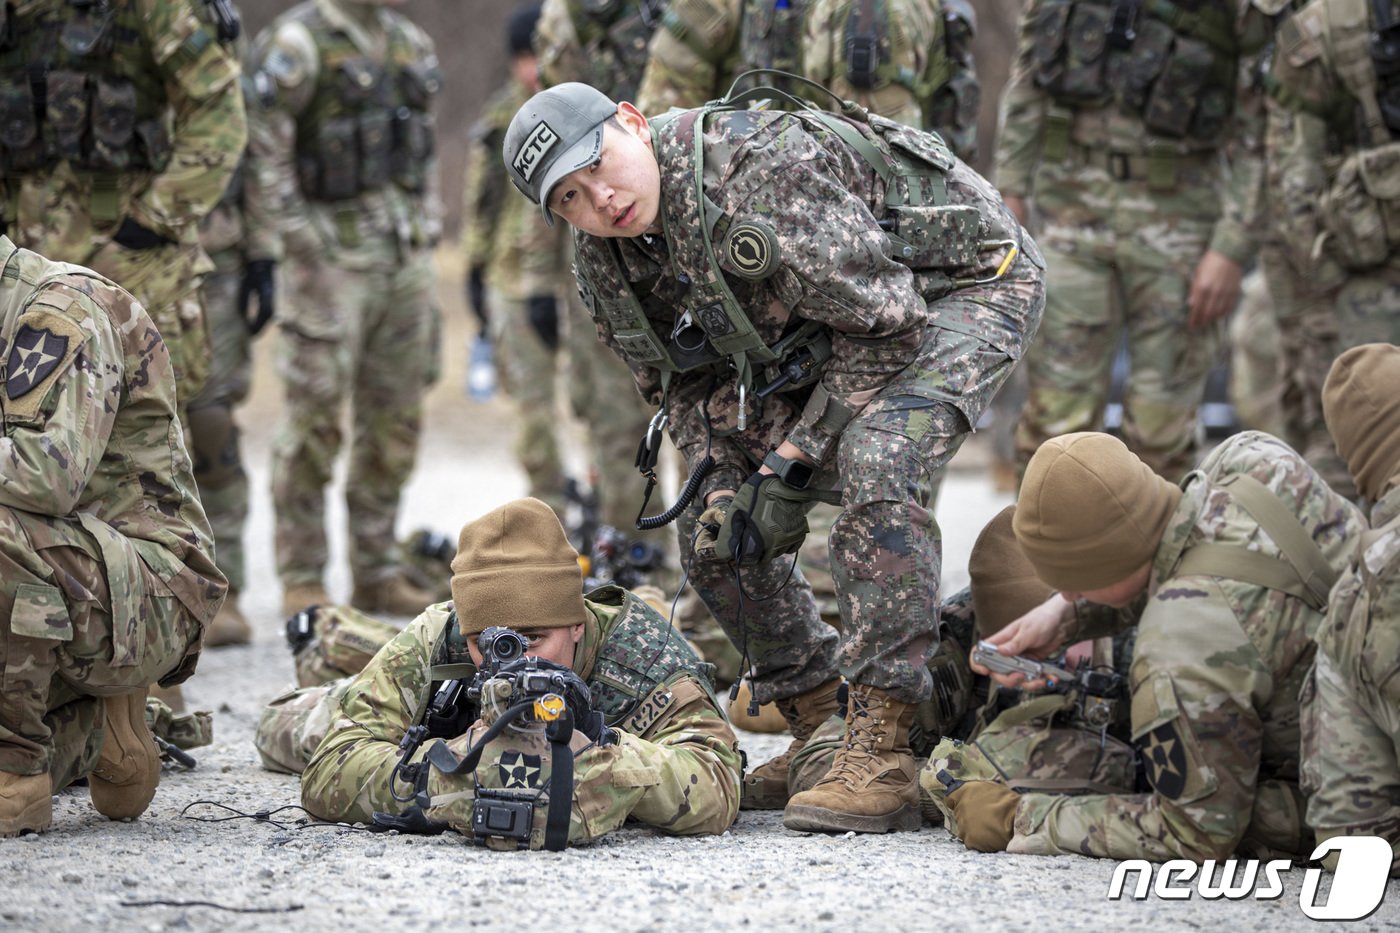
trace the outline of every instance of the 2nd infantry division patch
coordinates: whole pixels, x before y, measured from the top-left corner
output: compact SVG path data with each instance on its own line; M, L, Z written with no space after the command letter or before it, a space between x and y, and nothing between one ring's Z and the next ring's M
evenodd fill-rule
M1175 800L1184 792L1187 775L1187 761L1184 744L1176 727L1176 719L1156 727L1141 740L1141 753L1146 769L1148 779L1155 790L1164 797Z
M27 419L35 416L50 384L64 372L83 344L83 334L77 324L68 318L51 313L30 311L22 317L5 357L5 414L7 419Z
M514 751L507 751L501 755L498 764L502 789L526 789L539 787L542 762L540 756L525 754Z
M778 266L779 252L776 234L769 226L753 221L743 221L730 228L725 244L727 256L737 273L746 279L759 280L770 276Z

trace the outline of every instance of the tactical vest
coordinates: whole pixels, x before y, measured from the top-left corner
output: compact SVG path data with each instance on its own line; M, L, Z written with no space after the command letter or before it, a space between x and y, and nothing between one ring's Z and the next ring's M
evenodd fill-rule
M732 291L719 264L714 243L725 240L733 220L706 195L703 134L707 119L743 107L745 94L729 102L717 102L697 110L675 111L652 120L653 144L660 164L685 166L684 171L662 171L661 202L683 210L676 229L709 231L709 236L672 236L668 219L667 241L672 244L671 267L685 290L671 335L659 336L624 269L616 240L597 240L606 258L592 282L581 282L584 299L594 317L606 321L620 350L634 363L658 370L666 386L675 373L707 368L719 373L731 368L738 374L741 399L760 385L772 385L799 356L811 362L785 379L784 392L817 383L830 352L830 328L806 320L771 345L762 338ZM757 115L755 120L796 119L817 135L833 134L850 147L886 182L886 200L875 213L891 244L894 258L919 271L925 280L942 281L942 295L975 282L967 273L981 252L994 246L1014 246L1003 271L1019 249L1019 240L987 240L995 225L974 207L949 203L945 176L957 162L940 138L855 109L866 121L860 124L826 111L804 110L783 116ZM775 249L755 233L751 251ZM748 93L762 97L769 88L757 88ZM923 287L926 299L939 294Z
M567 8L582 50L586 73L581 80L595 87L614 100L630 100L634 98L647 64L649 43L664 14L667 0L567 0Z
M1165 137L1213 145L1225 134L1233 115L1240 51L1233 24L1233 7L1219 0L1202 0L1193 8L1189 0L1046 0L1032 24L1032 66L1035 83L1062 104L1072 108L1104 106L1114 101L1127 113L1140 115L1149 131Z
M693 675L713 702L714 666L700 661L684 638L650 606L619 586L604 586L585 595L588 602L622 607L612 623L597 634L602 643L587 682L593 710L602 712L607 725L635 734L643 732L663 709L638 708L664 682L681 672ZM442 681L475 676L476 671L454 611L432 652L431 694ZM477 712L472 710L468 724L476 718Z
M738 47L738 61L731 74L735 76L754 69L771 69L797 74L802 74L802 49L804 24L808 0L744 0ZM748 90L760 84L774 84L772 75L741 82L736 91ZM777 87L792 94L800 88L779 79Z
M142 36L142 18L134 0L58 0L20 15L5 3L0 43L0 170L9 176L43 171L65 160L79 170L101 173L162 172L171 153L171 120L162 74ZM176 59L196 60L217 39L212 29L203 27L192 33L175 53Z
M343 200L393 185L414 194L425 190L427 162L435 150L435 129L430 105L443 84L436 57L424 59L410 37L406 22L396 16L389 31L385 65L381 65L366 57L348 34L330 25L313 4L290 15L305 25L316 41L321 64L314 96L298 121L296 145L298 173L302 191L309 198L326 201Z

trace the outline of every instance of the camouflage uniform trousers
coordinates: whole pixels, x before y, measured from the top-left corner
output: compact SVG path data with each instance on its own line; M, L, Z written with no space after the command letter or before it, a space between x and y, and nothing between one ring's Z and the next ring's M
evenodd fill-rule
M564 471L561 461L557 411L557 355L541 339L528 320L527 302L493 288L486 293L493 339L498 349L498 367L503 389L515 403L517 434L514 455L527 477L529 495L547 503L562 515L564 504Z
M105 561L97 540L75 521L0 507L0 671L4 675L0 700L0 770L18 774L50 773L55 792L91 771L101 750L103 723L100 697L125 693L155 682L173 672L202 636L202 626L126 543L120 564ZM111 607L115 604L129 615L127 623L116 625Z
M1045 222L1037 238L1048 262L1047 306L1038 341L1026 355L1030 397L1017 429L1017 455L1021 471L1044 440L1066 433L1101 429L1110 381L1110 367L1121 335L1126 331L1132 370L1124 397L1123 437L1128 446L1158 474L1173 480L1185 474L1195 461L1195 425L1207 374L1215 361L1221 340L1219 325L1193 330L1187 328L1189 286L1196 265L1208 247L1219 208L1215 172L1180 166L1174 191L1151 191L1146 181L1118 181L1103 169L1060 162L1044 164L1038 175L1036 204Z
M1004 352L974 337L929 326L919 357L880 391L840 435L834 460L813 479L814 488L840 488L843 507L829 534L831 569L842 626L840 636L821 620L810 584L787 556L737 570L731 562L690 560L692 584L735 644L750 655L754 698L761 703L806 692L842 673L851 682L887 690L900 702L919 703L929 698L934 685L926 663L937 647L942 537L931 510L932 482L962 443L1016 362ZM1024 256L1002 281L957 292L929 306L935 318L940 308L963 320L999 308L1007 320L1026 320L1033 332L1044 304L1044 283L1040 271ZM678 528L683 553L687 553L701 506L694 504Z
M206 277L201 290L211 346L210 375L204 389L189 404L195 480L214 536L217 562L233 590L242 591L246 583L243 533L248 511L248 479L242 461L239 431L233 419L233 408L246 399L250 386L250 334L239 304L239 291L242 279L242 262L235 253L214 255L217 271Z
M1229 337L1231 352L1231 373L1230 396L1241 422L1247 429L1263 431L1281 437L1285 435L1281 402L1286 377L1282 366L1281 333L1271 294L1262 270L1257 267L1243 279L1240 301L1229 322Z
M1340 494L1354 499L1357 495L1354 482L1345 463L1338 454L1322 414L1321 393L1331 363L1340 352L1334 291L1315 295L1285 253L1279 249L1266 247L1260 250L1260 264L1279 324L1280 342L1284 380L1280 402L1283 437Z
M277 364L285 386L285 415L274 440L273 477L278 572L284 586L319 582L327 559L324 494L342 445L341 408L347 400L353 408L347 487L352 572L356 584L375 584L396 574L399 561L395 524L400 494L415 462L422 412L422 397L430 379L433 272L429 253L418 251L370 269L354 269L324 261L286 263L286 307L282 321ZM397 249L390 244L385 251L397 257Z
M348 676L329 683L292 690L275 698L264 708L255 731L254 742L264 767L271 771L299 774L305 770L320 743L329 732L340 710L341 701L355 678Z

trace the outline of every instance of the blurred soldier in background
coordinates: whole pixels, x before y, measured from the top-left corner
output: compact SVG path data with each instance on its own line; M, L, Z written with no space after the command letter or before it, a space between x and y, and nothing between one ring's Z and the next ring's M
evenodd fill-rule
M1263 49L1282 0L1247 7L1242 15L1227 3L1147 5L1135 17L1118 15L1129 8L1086 1L1034 0L1024 12L1017 61L1003 100L996 177L1008 203L1025 222L1034 196L1049 267L1048 302L1044 326L1028 358L1030 398L1018 428L1017 447L1021 465L1051 435L1101 428L1115 348L1126 331L1132 370L1124 393L1122 434L1129 447L1160 475L1177 480L1195 461L1196 424L1206 376L1217 360L1222 317L1235 307L1243 265L1252 257L1262 163L1258 153L1235 147L1227 173L1221 151L1236 137L1258 141L1262 134L1242 128L1244 121L1262 119L1259 107L1237 107L1236 98L1253 92L1240 78L1242 57Z
M327 555L324 492L342 445L341 411L347 400L353 409L347 494L354 587L351 603L364 610L406 615L416 613L431 598L403 579L395 529L399 498L416 456L424 391L435 376L434 277L430 249L440 234L431 104L442 82L431 39L393 9L403 0L307 0L276 19L256 40L251 58L265 105L256 112L247 183L251 258L287 262L279 367L285 386L285 415L274 443L273 483L277 558L286 612L329 601L322 582Z
M198 294L201 276L212 268L198 241L197 223L226 189L245 146L246 124L238 64L230 48L238 33L238 20L226 5L193 0L139 0L118 4L65 1L23 5L9 12L1 66L0 119L5 128L0 158L0 203L6 228L17 243L51 259L82 264L118 282L142 302L164 337L173 365L181 410L201 390L209 370L209 346Z

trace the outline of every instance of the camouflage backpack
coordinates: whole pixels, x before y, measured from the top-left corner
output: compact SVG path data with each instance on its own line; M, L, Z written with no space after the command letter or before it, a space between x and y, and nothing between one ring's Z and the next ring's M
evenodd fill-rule
M970 740L945 739L934 749L919 777L922 798L926 796L943 814L952 832L956 826L944 801L949 791L944 780L991 781L1006 784L1019 791L1069 795L1131 793L1136 789L1136 754L1131 746L1100 728L1091 727L1077 715L1078 695L1073 691L1032 696L1002 712Z

